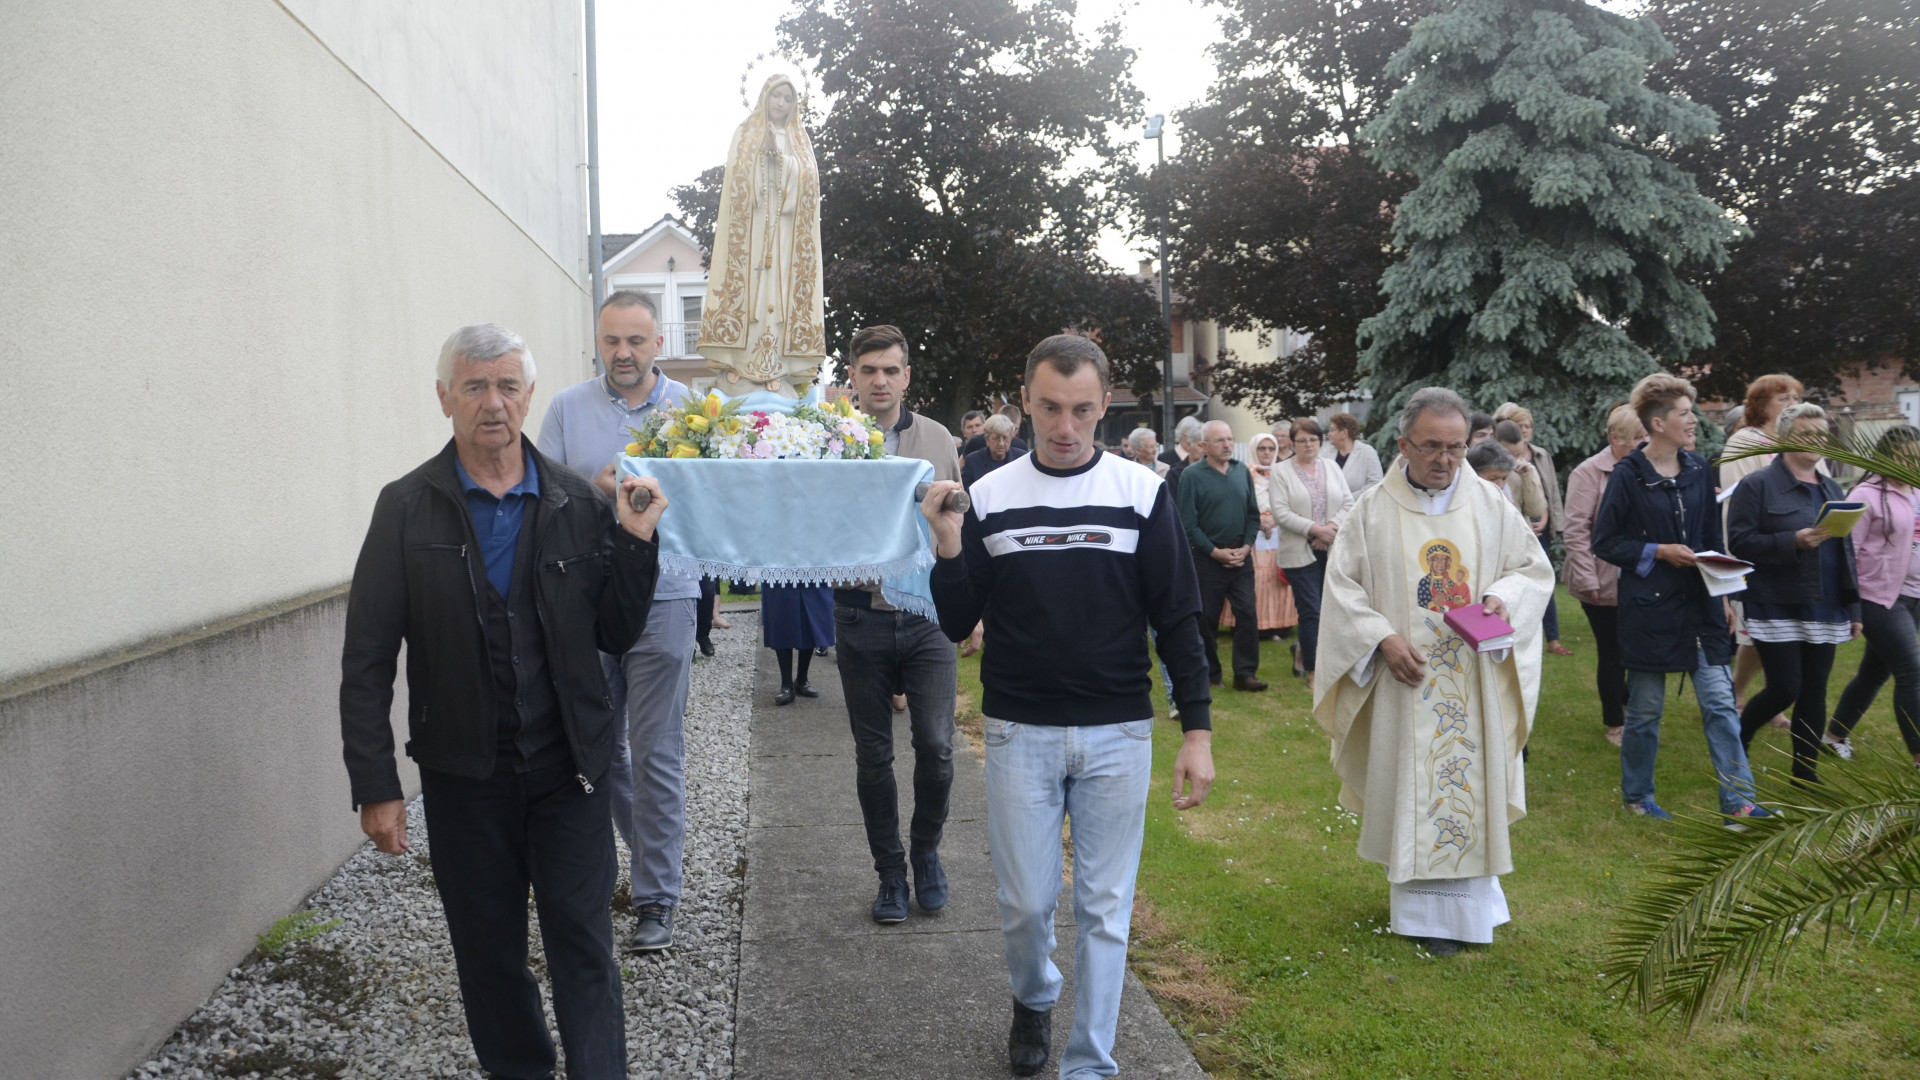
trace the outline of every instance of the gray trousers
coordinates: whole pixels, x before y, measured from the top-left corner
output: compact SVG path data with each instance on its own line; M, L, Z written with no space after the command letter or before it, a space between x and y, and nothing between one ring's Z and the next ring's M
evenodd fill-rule
M627 723L615 725L616 745L608 776L614 824L631 851L631 894L633 904L677 905L682 891L685 826L685 763L684 718L689 692L698 599L655 600L641 638L630 651L618 658L602 654L615 716L625 715Z

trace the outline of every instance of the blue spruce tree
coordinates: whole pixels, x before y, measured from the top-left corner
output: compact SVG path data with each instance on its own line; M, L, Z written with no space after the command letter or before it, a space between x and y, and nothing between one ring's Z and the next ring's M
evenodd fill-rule
M1406 255L1380 279L1387 306L1361 325L1361 369L1377 415L1392 416L1416 388L1432 384L1451 386L1487 410L1508 399L1530 406L1540 445L1585 448L1598 442L1606 406L1662 364L1677 371L1689 352L1713 343L1713 314L1700 292L1675 272L1695 261L1720 266L1744 227L1697 190L1693 178L1662 157L1664 149L1711 136L1717 123L1710 109L1645 86L1646 69L1675 55L1652 21L1621 17L1577 0L1458 0L1415 25L1409 43L1389 61L1389 74L1407 80L1365 131L1369 155L1382 169L1418 180L1398 208L1393 240Z

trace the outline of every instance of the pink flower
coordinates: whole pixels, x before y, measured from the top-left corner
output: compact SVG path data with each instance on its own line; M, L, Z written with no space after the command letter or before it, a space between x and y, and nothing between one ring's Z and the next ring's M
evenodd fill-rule
M829 441L827 445L828 454L834 457L839 457L843 455L845 447L843 441L838 438L834 438Z
M756 430L761 430L768 426L769 422L769 418L766 413L757 411L751 414L754 418L753 427Z
M752 454L755 458L762 459L772 458L773 454L773 448L770 441L759 441L752 448Z

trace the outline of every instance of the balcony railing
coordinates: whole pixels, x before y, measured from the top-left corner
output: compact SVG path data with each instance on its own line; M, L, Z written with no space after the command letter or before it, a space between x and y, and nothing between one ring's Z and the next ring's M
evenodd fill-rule
M660 329L664 338L660 354L664 358L677 358L695 356L701 323L697 322L671 322L661 324Z

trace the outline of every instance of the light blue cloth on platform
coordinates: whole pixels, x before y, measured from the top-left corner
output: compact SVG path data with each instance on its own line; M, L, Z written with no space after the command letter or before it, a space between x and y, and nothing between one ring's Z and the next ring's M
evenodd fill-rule
M934 467L923 459L892 457L876 460L768 460L640 458L621 457L620 470L627 475L655 477L670 503L657 531L661 569L691 576L776 584L847 586L880 581L888 604L932 619L930 530L913 495L917 483L934 479Z

